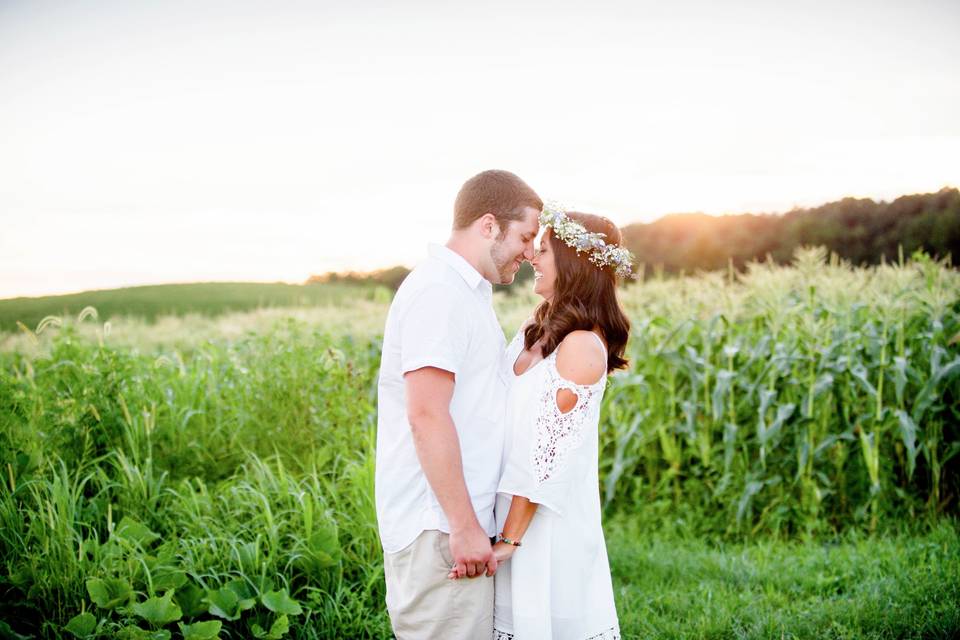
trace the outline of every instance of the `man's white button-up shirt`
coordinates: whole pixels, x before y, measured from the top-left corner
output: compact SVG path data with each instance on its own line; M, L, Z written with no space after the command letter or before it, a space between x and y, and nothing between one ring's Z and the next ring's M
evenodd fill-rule
M450 531L448 521L419 464L406 411L404 373L428 366L446 370L455 374L455 387L449 410L459 439L465 482L479 522L489 536L495 535L494 507L504 438L504 407L506 388L501 362L506 340L492 308L492 285L461 256L443 245L429 245L429 258L414 269L399 287L387 315L378 385L378 417L375 492L379 530L384 552L393 553L404 549L424 530Z

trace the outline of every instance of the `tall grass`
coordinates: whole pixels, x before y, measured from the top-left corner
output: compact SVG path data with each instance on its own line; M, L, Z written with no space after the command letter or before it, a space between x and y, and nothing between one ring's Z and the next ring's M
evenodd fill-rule
M272 625L298 630L299 637L327 637L353 628L352 637L383 637L385 616L345 616L348 611L376 611L383 599L382 570L372 502L376 343L358 343L286 321L267 334L200 348L187 361L176 354L148 355L91 344L67 328L53 344L49 358L7 360L0 382L0 449L5 479L0 495L2 574L0 582L5 617L43 621L60 629L89 599L102 605L96 633L135 635L152 623L133 609L172 590L182 617L221 621L223 634L248 638L257 624L267 636ZM278 613L269 608L270 594L278 591L298 600L307 614ZM105 588L110 597L96 598Z

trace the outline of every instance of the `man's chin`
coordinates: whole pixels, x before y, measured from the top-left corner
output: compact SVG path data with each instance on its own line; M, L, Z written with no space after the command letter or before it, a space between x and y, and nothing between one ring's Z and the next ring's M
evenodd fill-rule
M517 273L518 273L522 264L514 262L509 264L511 265L498 273L501 285L510 285L514 280Z

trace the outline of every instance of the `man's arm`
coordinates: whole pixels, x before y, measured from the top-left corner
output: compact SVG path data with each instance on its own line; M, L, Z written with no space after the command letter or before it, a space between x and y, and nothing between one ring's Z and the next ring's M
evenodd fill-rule
M407 403L407 413L418 458L427 480L447 518L451 528L449 545L458 576L477 577L485 572L490 577L495 573L497 562L493 555L489 539L477 520L464 479L459 441L449 409L454 389L455 379L453 373L434 367L424 367L404 374Z

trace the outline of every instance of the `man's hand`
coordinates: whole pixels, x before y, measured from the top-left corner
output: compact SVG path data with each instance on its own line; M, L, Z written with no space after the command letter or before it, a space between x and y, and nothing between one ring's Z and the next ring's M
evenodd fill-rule
M464 577L475 578L485 575L489 577L495 574L497 567L497 561L493 554L489 539L486 534L478 524L463 530L452 530L449 539L449 545L451 554L454 560L454 566L451 570L450 577L460 578Z

